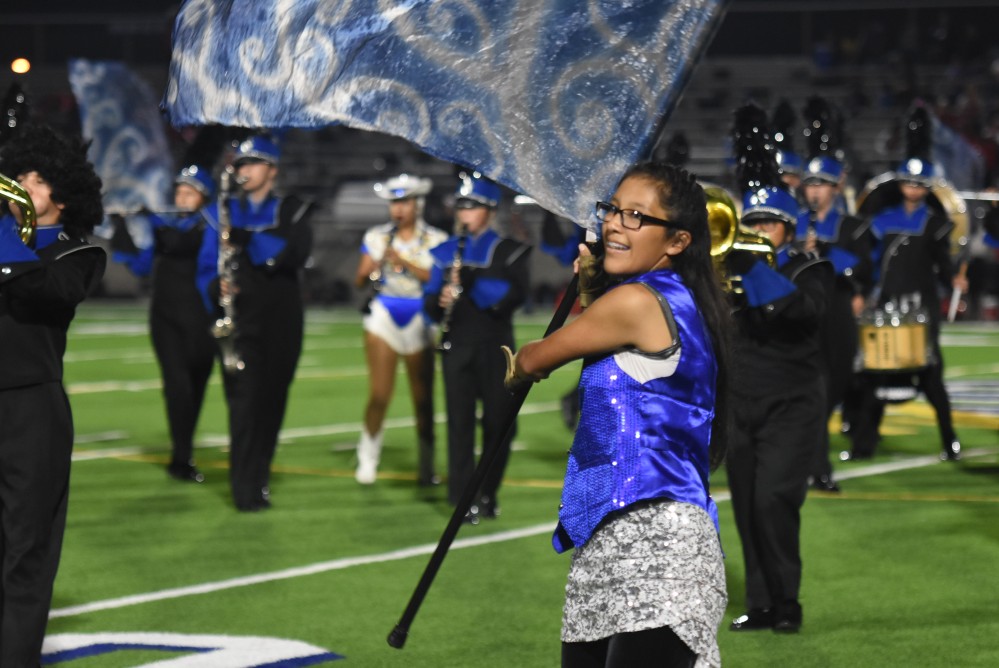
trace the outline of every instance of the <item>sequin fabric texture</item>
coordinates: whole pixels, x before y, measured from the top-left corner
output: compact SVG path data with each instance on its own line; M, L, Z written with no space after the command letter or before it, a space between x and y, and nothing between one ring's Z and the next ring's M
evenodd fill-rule
M562 629L562 641L567 642L593 641L619 633L669 626L698 656L695 668L721 666L716 633L727 605L724 565L719 539L713 522L705 510L694 505L667 500L657 500L636 505L603 521L587 543L574 552L568 579Z

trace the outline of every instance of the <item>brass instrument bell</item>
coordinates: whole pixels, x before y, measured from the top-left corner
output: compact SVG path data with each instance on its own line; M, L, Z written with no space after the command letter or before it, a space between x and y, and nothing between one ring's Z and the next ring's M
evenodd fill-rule
M710 254L715 268L722 279L725 289L734 293L742 293L741 277L729 275L725 266L725 257L734 250L748 251L756 255L771 267L776 266L776 253L774 247L766 237L755 233L740 223L741 215L741 207L727 190L715 184L705 182L701 184L706 196L708 217L708 224L711 240Z
M35 209L29 194L17 181L0 173L0 198L11 202L21 210L21 219L18 226L18 233L22 243L33 248L37 223Z

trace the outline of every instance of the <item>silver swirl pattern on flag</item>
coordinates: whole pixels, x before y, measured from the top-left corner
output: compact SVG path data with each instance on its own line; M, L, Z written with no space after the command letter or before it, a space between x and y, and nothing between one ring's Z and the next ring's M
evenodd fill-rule
M106 210L133 210L143 206L153 210L163 208L172 189L174 173L171 153L166 138L156 95L145 82L122 63L76 59L69 63L69 80L79 107L83 137L91 141L87 155L102 180L102 200ZM149 245L152 241L148 226L136 225L132 231L137 244L141 246Z
M403 137L436 157L476 169L516 191L529 195L545 208L592 227L592 201L610 194L623 170L647 154L722 13L726 0L311 0L187 0L176 19L170 79L163 103L174 126L216 123L253 128L314 128L339 123Z

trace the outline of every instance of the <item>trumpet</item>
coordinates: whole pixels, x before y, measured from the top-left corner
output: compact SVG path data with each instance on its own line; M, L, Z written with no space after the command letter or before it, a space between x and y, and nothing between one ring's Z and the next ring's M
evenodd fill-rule
M22 243L33 248L37 223L35 209L29 194L17 181L0 173L0 198L9 201L20 209L21 215L18 225L18 233Z
M223 369L227 373L232 374L245 369L245 363L235 346L236 331L236 312L232 288L235 278L235 271L238 267L237 250L230 242L231 221L228 201L233 179L233 170L229 166L222 173L219 193L218 220L219 225L218 272L221 281L229 285L230 289L220 293L219 304L223 311L222 317L218 318L211 328L211 333L218 343L222 356Z
M772 268L776 263L776 252L771 242L765 236L754 233L740 224L740 210L735 201L725 189L715 184L702 183L707 201L709 231L711 238L710 255L716 271L722 279L724 288L729 292L737 294L742 293L741 276L729 275L725 265L725 257L734 250L747 251L757 255Z

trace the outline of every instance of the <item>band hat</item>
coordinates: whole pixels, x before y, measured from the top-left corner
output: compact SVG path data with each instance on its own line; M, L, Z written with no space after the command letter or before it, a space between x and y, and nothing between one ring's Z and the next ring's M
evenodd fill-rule
M238 145L233 165L237 167L244 163L256 161L264 162L276 166L280 158L280 150L277 144L269 138L261 135L249 137Z
M431 192L433 185L432 179L418 177L404 173L389 179L384 182L376 183L373 188L377 196L388 201L395 201L425 196Z
M795 175L801 175L803 172L803 162L801 157L792 151L788 151L777 149L776 154L779 172Z
M844 170L843 164L837 160L829 156L818 156L809 160L802 175L802 179L803 183L814 182L829 183L834 185L839 184L841 178Z
M904 161L898 168L895 173L895 177L898 181L902 181L916 183L927 187L931 186L936 175L936 169L932 162L918 158L911 158Z
M181 169L174 181L175 185L184 184L188 185L201 193L207 200L215 196L215 182L208 170L197 165L191 165Z
M462 175L462 180L456 193L456 208L474 208L480 206L494 208L498 206L501 196L501 191L498 185L477 173Z
M797 200L785 189L774 186L769 186L747 191L743 199L743 211L742 222L746 224L761 220L779 220L788 225L796 225L799 206Z

